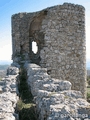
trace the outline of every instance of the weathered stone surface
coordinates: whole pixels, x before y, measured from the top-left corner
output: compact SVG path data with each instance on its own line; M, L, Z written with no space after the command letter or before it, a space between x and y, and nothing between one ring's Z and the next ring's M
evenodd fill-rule
M7 76L0 81L0 120L18 120L18 116L19 115L15 114L15 110L16 104L18 100L18 98L17 93L18 95L17 81L19 70L18 68L14 67L9 67L7 71L8 76Z
M25 62L25 69L27 70L27 75L28 79L27 81L28 85L30 88L35 100L39 117L40 120L80 120L85 119L89 120L90 118L90 104L85 100L83 98L86 94L86 60L85 55L86 57L85 32L85 10L83 6L71 4L69 3L65 3L62 5L60 5L48 8L38 12L30 13L19 13L12 16L12 37L13 53L12 58L14 63L12 64L20 68L19 63L24 64ZM7 78L6 82L1 82L0 93L5 92L11 92L15 91L14 94L16 91L16 84L10 77L10 80ZM8 74L13 75L17 75L19 71L17 70L19 69L12 67L14 68L9 68L8 73ZM33 41L37 43L38 50L36 54L33 52L32 45ZM36 64L26 64L27 62L34 63ZM4 85L7 87L3 88L3 86ZM12 82L8 82L11 81L12 80Z
M51 76L51 77L63 80L67 80L71 82L72 84L72 89L81 91L85 97L86 89L86 61L85 57L86 55L85 34L85 10L83 6L71 4L69 3L64 3L63 5L59 5L45 9L41 11L32 13L19 13L12 16L12 35L13 55L12 55L14 63L24 63L28 61L39 65L45 68L47 68L48 72ZM32 47L32 43L33 41L37 43L38 50L36 54L33 52Z
M35 64L28 64L26 68L27 70L27 74L28 78L27 81L28 85L31 90L32 93L34 97L34 100L36 104L37 112L39 115L39 120L83 120L90 120L90 103L87 102L83 97L82 93L79 91L71 90L71 83L68 81L59 80L54 78L51 78L50 75L47 74L47 72L46 68L42 68L39 66Z
M47 90L51 92L55 92L65 90L70 90L71 88L71 83L69 81L65 81L56 79L53 78L53 79L48 75L46 69L44 68L40 68L40 66L33 64L30 65L30 63L28 67L27 75L29 75L28 82L29 85L30 83L32 93L33 95L37 95L37 93L40 88L44 90ZM30 75L31 73L31 77Z
M20 65L16 62L14 62L10 65L13 67L21 68L20 67Z
M19 74L19 69L16 67L12 67L12 66L8 68L7 71L7 75L15 75Z

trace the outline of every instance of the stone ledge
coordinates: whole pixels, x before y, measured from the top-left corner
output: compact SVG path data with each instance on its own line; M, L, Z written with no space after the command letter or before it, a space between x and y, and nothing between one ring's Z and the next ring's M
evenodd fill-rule
M35 64L29 64L27 68L28 77L27 81L28 85L31 89L32 94L33 94L37 109L37 111L39 115L39 120L79 120L84 119L90 120L90 105L83 97L82 93L79 91L71 90L71 84L70 82L57 79L56 80L51 78L44 69L43 67L43 69L39 66ZM64 89L60 89L61 86ZM58 90L57 88L58 85Z

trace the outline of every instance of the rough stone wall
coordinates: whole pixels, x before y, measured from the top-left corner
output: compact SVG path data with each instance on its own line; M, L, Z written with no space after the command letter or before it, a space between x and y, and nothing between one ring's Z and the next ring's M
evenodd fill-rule
M39 66L35 64L27 64L26 68L27 70L27 81L28 85L31 90L32 95L34 96L34 100L36 104L36 108L38 116L39 116L38 120L90 120L90 105L83 97L80 91L71 90L71 83L69 81L65 81L58 79L51 78L51 76L47 74L47 70L46 68L42 68Z
M83 93L84 97L85 96L86 88L86 62L85 58L86 53L85 52L86 48L85 43L85 10L83 6L65 3L62 5L60 5L45 9L41 11L34 13L22 13L16 14L12 16L12 33L13 53L13 61L16 62L21 62L30 61L31 63L35 63L43 67L46 67L48 71L47 71L52 77L70 81L72 84L72 89L79 90ZM37 44L38 48L38 51L35 55L32 50L32 43L34 40Z
M19 69L15 67L9 67L7 71L7 76L0 81L0 120L18 120L18 114L15 113L16 106L18 99L19 99L18 94L17 82L19 73Z

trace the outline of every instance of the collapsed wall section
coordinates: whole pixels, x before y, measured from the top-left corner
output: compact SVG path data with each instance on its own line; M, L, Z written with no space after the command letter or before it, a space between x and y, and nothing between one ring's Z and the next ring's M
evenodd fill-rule
M23 62L28 61L32 63L35 63L43 67L47 68L48 75L49 73L52 77L70 81L72 84L72 89L76 90L80 90L83 94L85 97L86 87L86 59L85 32L85 10L83 6L65 3L62 5L60 5L48 8L38 12L32 13L22 13L16 14L12 16L12 33L13 53L13 61L16 62ZM33 52L32 47L32 43L33 41L37 43L38 50L36 54Z
M36 104L36 108L38 116L39 116L38 120L74 120L78 119L80 120L85 119L89 120L90 118L90 105L87 101L83 99L83 96L80 91L71 90L71 83L69 81L65 81L57 79L51 78L51 76L47 74L47 70L46 68L42 68L39 66L35 64L27 64L26 68L27 72L27 82L33 96L34 96L34 100Z

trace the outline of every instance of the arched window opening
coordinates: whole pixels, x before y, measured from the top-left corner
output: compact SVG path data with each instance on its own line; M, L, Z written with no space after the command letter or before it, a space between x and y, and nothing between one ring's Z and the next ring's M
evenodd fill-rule
M37 43L33 41L32 44L32 50L34 54L37 54L38 50L38 48Z
M40 52L41 50L44 46L44 33L40 30L42 30L42 22L47 14L47 11L43 11L45 12L41 12L39 15L38 13L36 17L33 17L33 18L30 24L29 33L29 51L30 49L29 53L30 57L30 62L32 63L36 63L34 64L40 65L41 58L40 57Z

